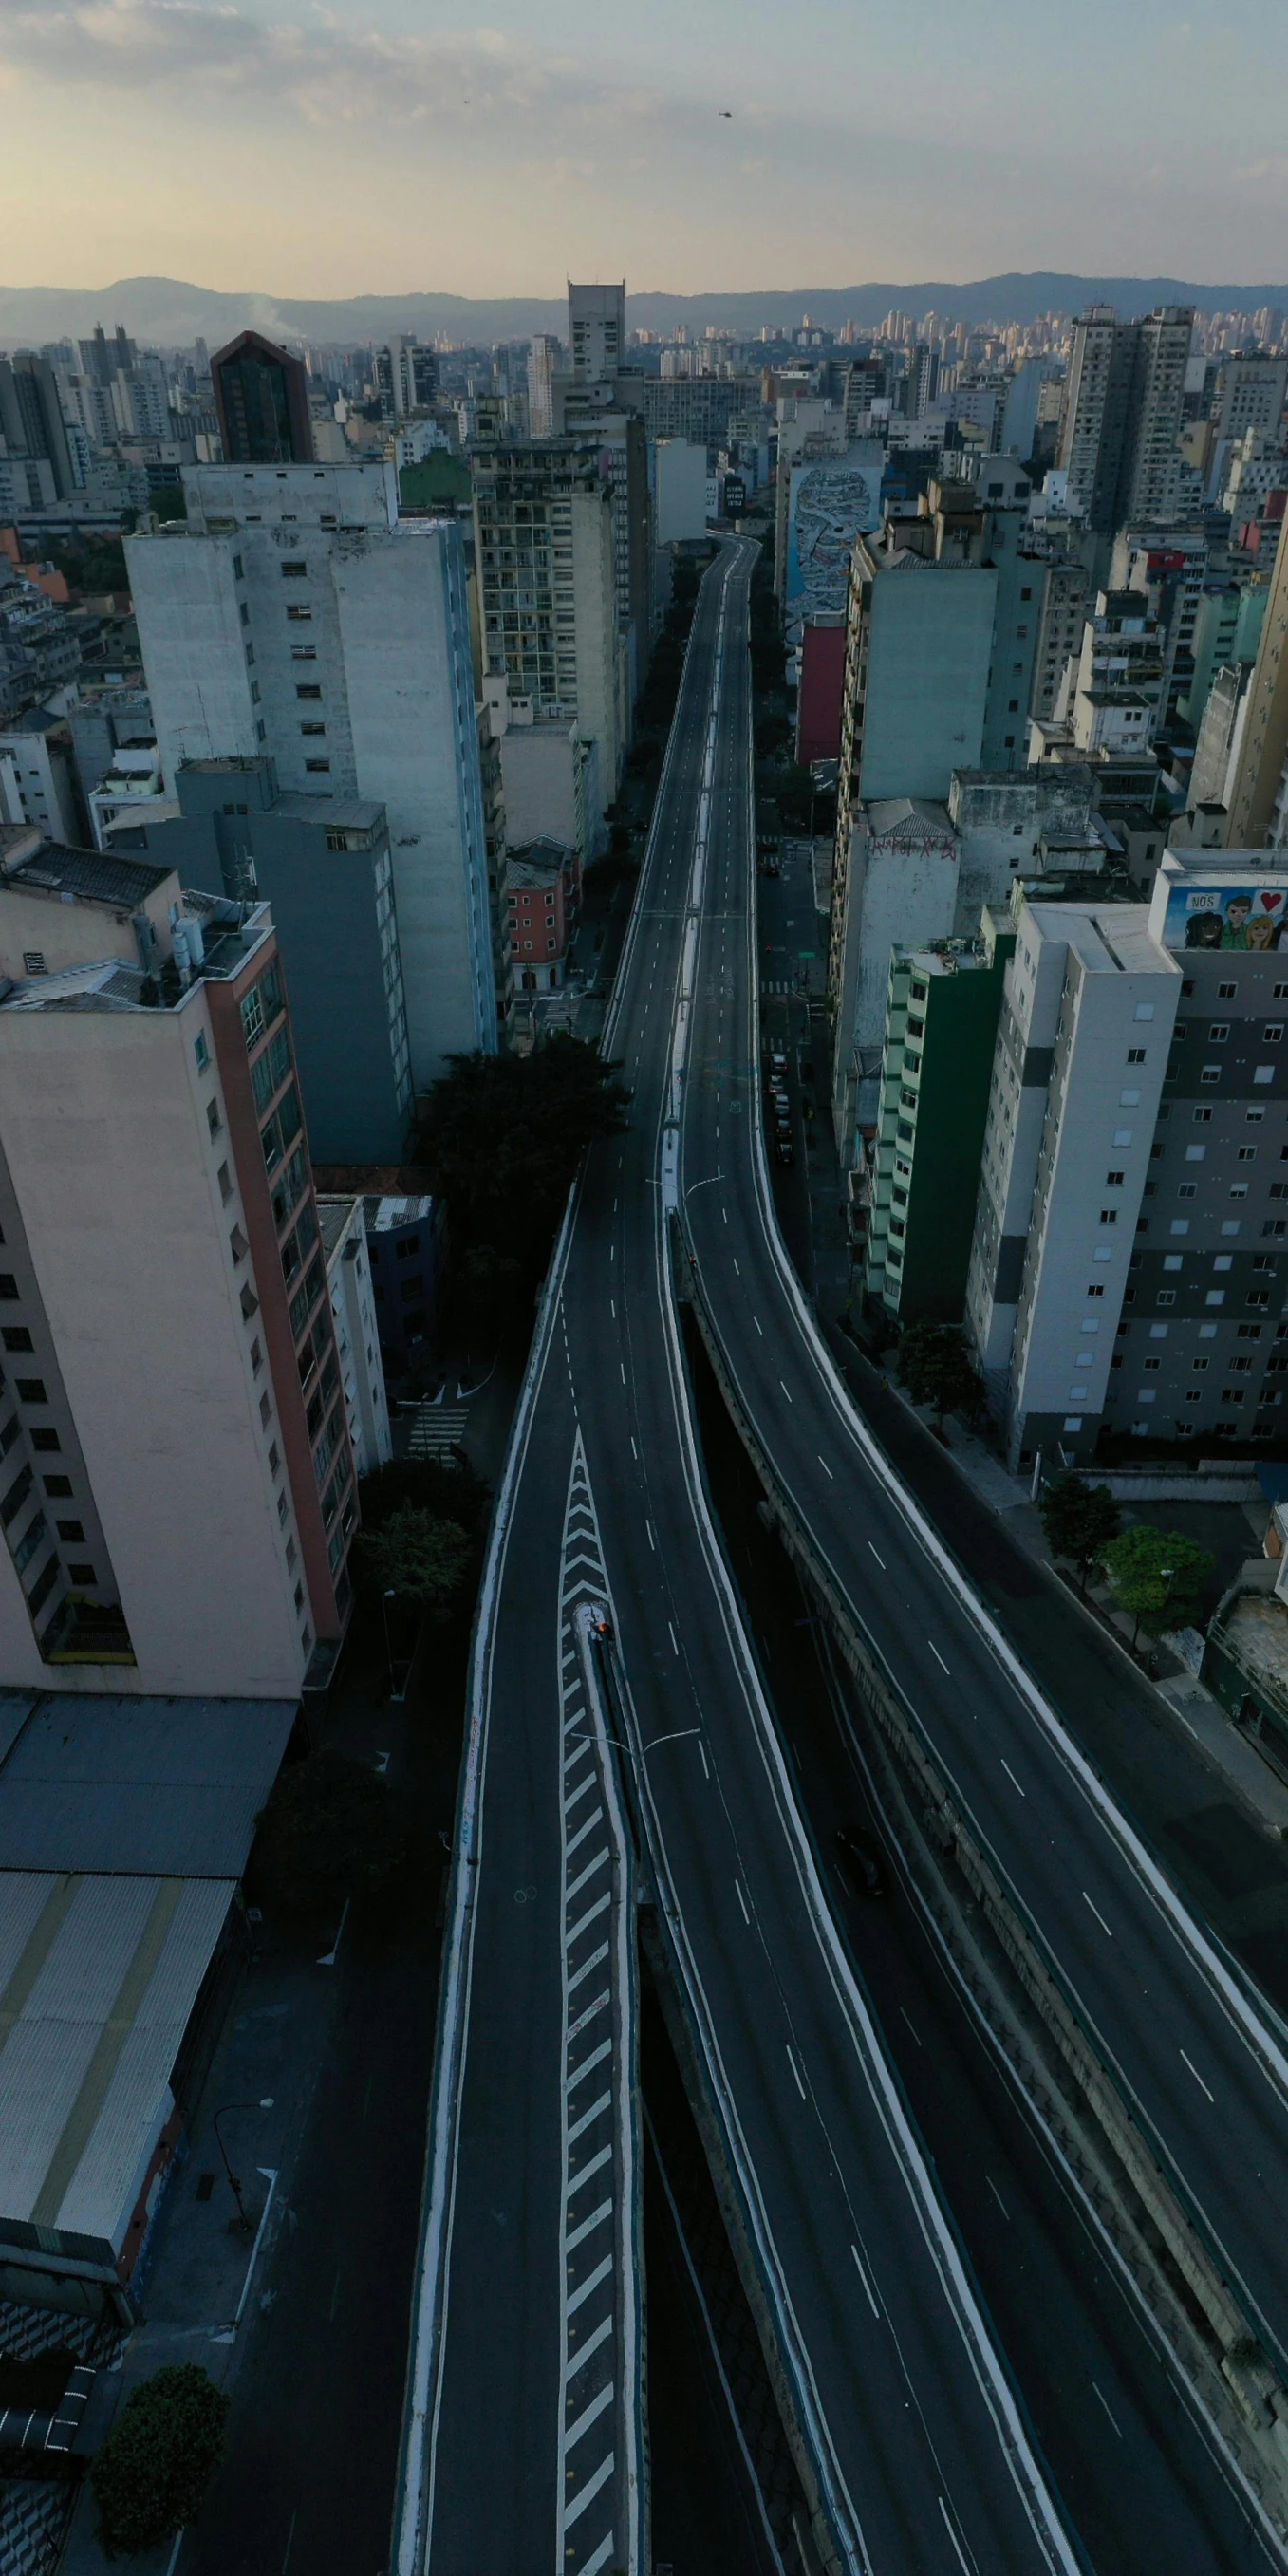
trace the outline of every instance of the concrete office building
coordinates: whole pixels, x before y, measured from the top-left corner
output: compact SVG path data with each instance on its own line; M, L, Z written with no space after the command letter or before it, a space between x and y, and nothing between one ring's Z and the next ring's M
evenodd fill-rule
M76 1690L120 1692L290 1699L333 1658L349 1612L349 1549L356 1519L352 1464L281 970L269 911L180 896L175 876L141 859L60 853L59 883L21 857L0 876L0 961L12 976L0 998L0 1366L5 1382L0 1404L0 1627L8 1683Z
M415 1353L434 1338L440 1283L442 1236L440 1213L431 1196L367 1195L362 1205L381 1356L397 1373L404 1371Z
M392 466L185 469L188 527L127 539L132 592L165 774L171 782L188 762L271 757L282 794L383 805L388 824L414 1088L427 1088L449 1053L497 1044L489 901L463 539L455 520L399 519Z
M177 771L177 818L145 825L141 836L149 856L176 870L182 883L216 887L232 899L268 901L287 978L303 1105L313 1153L324 1164L399 1162L404 1154L412 1108L410 1057L388 829L383 807L373 802L279 793L273 761L262 755L255 759L190 762Z
M1089 574L1080 559L1048 561L1045 572L1037 645L1034 659L1029 710L1031 717L1050 722L1068 663L1080 653L1089 589Z
M660 439L653 445L656 542L661 545L702 540L707 534L707 447L680 439Z
M1288 357L1261 352L1232 353L1223 360L1220 401L1215 424L1217 441L1242 439L1248 431L1278 432L1288 396Z
M1288 892L1288 874L1258 855L1190 850L1165 854L1149 907L1024 907L1000 1024L968 1298L969 1327L1006 1422L1012 1464L1026 1466L1036 1453L1088 1462L1103 1431L1166 1441L1279 1437L1288 1336L1288 1182L1278 1178L1288 1149L1288 1076L1281 1061L1288 1010L1288 964L1275 949Z
M306 368L299 358L250 330L242 332L212 356L210 363L215 409L225 465L276 466L311 463L314 455Z
M536 716L531 698L512 698L504 675L484 681L484 695L499 756L504 841L512 848L547 839L574 851L583 870L592 855L591 817L600 810L596 796L594 748L583 742L575 719Z
M574 374L601 380L615 375L624 363L626 350L625 282L603 285L574 284L568 281L569 345Z
M362 1198L319 1193L316 1202L355 1472L361 1478L389 1462L392 1455L392 1442Z
M1186 376L1194 313L1187 307L1159 307L1143 321L1122 322L1111 307L1097 305L1075 320L1056 462L1067 477L1067 506L1104 542L1129 519L1168 515L1175 507Z
M1222 580L1203 585L1195 611L1190 649L1190 666L1185 687L1178 695L1178 714L1198 732L1217 671L1229 665L1250 670L1255 662L1266 611L1269 584L1265 575L1242 581Z
M0 821L14 827L35 826L46 839L72 843L82 840L83 834L76 793L72 737L67 721L45 709L32 709L23 719L0 730Z
M594 831L617 792L626 743L627 656L618 631L612 486L597 442L571 440L480 446L473 456L476 559L480 596L484 682L507 679L511 707L525 698L540 719L576 722L582 739L597 748Z
M900 1325L923 1318L958 1323L963 1311L974 1224L976 1193L1005 964L1016 938L985 910L979 939L942 941L922 951L899 944L892 948L877 1127L866 1150L863 1195L867 1208L864 1287Z
M556 436L574 436L599 443L601 469L610 485L613 523L614 580L618 635L627 655L628 707L634 705L646 673L653 633L652 566L655 538L649 442L640 411L626 398L632 391L630 378L621 375L602 384L576 375L556 378L553 388L553 423Z
M53 369L47 358L29 350L17 352L12 359L0 355L0 437L11 459L43 460L47 464L56 498L65 499L79 487Z

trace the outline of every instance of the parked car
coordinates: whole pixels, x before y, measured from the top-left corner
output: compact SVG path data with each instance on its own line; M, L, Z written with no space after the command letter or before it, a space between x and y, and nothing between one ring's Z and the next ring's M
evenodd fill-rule
M850 1824L839 1828L835 1836L836 1851L858 1892L867 1898L880 1898L888 1893L889 1883L884 1858L874 1838L861 1827Z
M770 1048L768 1062L772 1074L785 1074L787 1069L787 1054L782 1048Z
M779 1134L775 1141L776 1154L780 1164L791 1167L794 1163L794 1146L790 1137Z

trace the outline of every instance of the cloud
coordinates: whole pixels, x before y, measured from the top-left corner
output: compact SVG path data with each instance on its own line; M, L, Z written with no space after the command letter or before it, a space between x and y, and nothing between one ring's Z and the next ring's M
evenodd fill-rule
M262 104L278 115L286 104L312 126L436 121L466 130L484 120L519 120L538 112L633 126L674 112L669 102L635 84L597 76L584 60L517 46L494 30L421 37L349 30L329 11L318 11L307 26L287 20L260 22L234 6L201 0L71 0L71 5L32 8L25 0L0 0L0 70L79 87L128 89L133 94L185 90L192 105L207 110L220 100Z

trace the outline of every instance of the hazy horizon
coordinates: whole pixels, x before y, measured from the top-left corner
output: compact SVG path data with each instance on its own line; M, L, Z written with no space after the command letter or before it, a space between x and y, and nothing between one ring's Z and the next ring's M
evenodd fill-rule
M625 33L582 0L547 0L534 42L532 12L500 0L483 28L460 25L436 0L354 0L343 17L313 0L288 17L277 0L0 1L0 89L7 121L0 198L5 284L49 289L144 275L199 279L212 290L300 297L411 293L427 274L465 298L556 294L568 273L667 282L651 292L802 292L800 278L982 277L1012 269L1253 279L1288 269L1288 165L1281 116L1288 19L1267 0L1236 0L1218 32L1203 34L1155 0L1131 12L1094 0L1073 20L1050 0L999 0L967 36L945 0L926 0L912 47L898 22L807 0L787 19L767 0L661 0Z

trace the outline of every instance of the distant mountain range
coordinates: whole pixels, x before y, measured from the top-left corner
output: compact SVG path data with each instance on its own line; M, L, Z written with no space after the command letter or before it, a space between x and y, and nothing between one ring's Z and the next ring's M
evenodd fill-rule
M343 345L383 339L404 330L428 340L440 333L479 346L566 329L566 299L506 298L479 300L432 292L313 301L258 293L223 293L163 277L135 277L96 289L0 287L0 348L89 336L100 320L109 333L119 321L136 340L166 347L189 347L201 336L213 347L250 325L285 340ZM1027 323L1044 313L1071 315L1091 301L1108 302L1133 315L1161 303L1196 303L1200 308L1252 314L1264 304L1288 309L1288 285L1199 285L1172 278L1100 278L1051 272L1005 274L971 282L928 281L685 296L648 292L627 297L628 327L669 333L681 324L698 335L712 325L751 335L766 325L798 325L803 314L833 331L848 320L865 329L879 324L892 306L918 317L931 310L972 325L989 321Z

